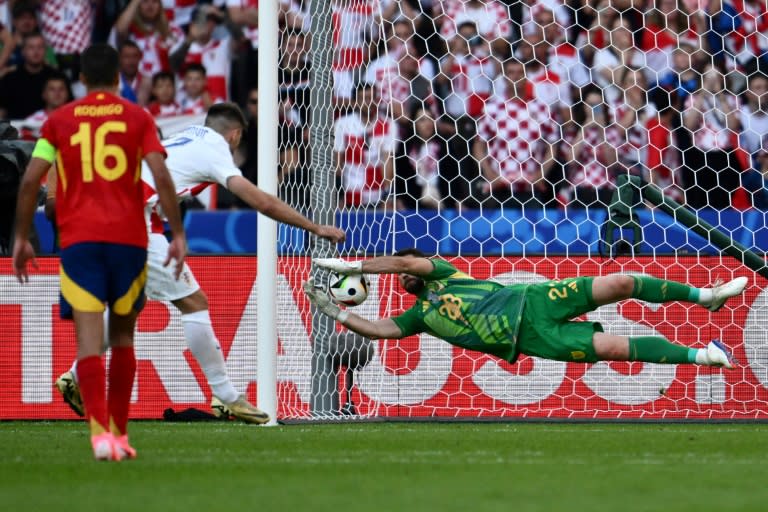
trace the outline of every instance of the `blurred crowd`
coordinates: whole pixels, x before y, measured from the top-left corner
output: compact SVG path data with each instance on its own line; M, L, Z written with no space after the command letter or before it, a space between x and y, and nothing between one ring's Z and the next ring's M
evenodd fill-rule
M331 7L334 154L341 202L345 207L405 208L580 208L609 206L618 175L638 175L691 208L768 208L768 8L763 0L327 0ZM120 95L147 108L157 118L204 113L213 102L235 101L245 109L251 122L238 158L246 177L256 182L257 110L258 0L0 0L0 117L27 121L29 138L50 111L85 92L78 80L79 55L91 42L108 41L119 50L121 62ZM295 205L308 205L311 178L310 159L311 0L278 0L280 8L279 75L280 195ZM242 207L229 195L219 194L218 207Z

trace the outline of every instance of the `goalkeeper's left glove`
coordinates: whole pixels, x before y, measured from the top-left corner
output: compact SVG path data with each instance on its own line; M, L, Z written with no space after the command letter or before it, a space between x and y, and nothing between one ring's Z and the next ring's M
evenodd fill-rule
M362 261L348 261L338 258L313 258L313 263L321 268L334 271L340 274L362 274Z
M303 284L304 291L311 303L315 305L320 312L342 323L348 318L349 314L347 311L341 309L338 305L334 304L321 288L316 285L313 278L311 278Z

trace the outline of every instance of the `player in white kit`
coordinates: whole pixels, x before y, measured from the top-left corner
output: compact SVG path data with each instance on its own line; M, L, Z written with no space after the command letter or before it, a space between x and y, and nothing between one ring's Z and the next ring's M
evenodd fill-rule
M303 229L337 244L345 239L345 233L336 227L316 224L273 195L265 193L245 178L235 164L232 155L247 124L239 107L232 103L218 103L209 109L204 126L192 126L163 142L167 155L166 164L172 175L179 199L198 194L213 182L221 185L255 209L275 220ZM239 394L230 381L221 349L211 325L207 298L186 263L179 279L174 279L172 267L163 266L167 253L168 242L163 233L163 221L151 174L148 169L142 169L149 230L147 296L152 299L170 302L180 310L185 340L205 375L213 394L211 406L217 416L231 415L249 423L263 424L269 420L269 416L247 401L244 394ZM55 384L64 399L77 414L83 416L83 406L76 380L76 365L59 377Z

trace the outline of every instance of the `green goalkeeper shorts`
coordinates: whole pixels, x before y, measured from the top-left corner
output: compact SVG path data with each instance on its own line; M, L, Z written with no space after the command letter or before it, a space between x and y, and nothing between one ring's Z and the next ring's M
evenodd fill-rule
M593 336L595 332L604 332L601 324L597 322L572 321L572 319L597 308L592 298L592 287L593 277L581 277L561 280L553 280L528 286L522 320L519 331L517 348L520 353L547 359L571 362L594 362L598 360L593 345Z

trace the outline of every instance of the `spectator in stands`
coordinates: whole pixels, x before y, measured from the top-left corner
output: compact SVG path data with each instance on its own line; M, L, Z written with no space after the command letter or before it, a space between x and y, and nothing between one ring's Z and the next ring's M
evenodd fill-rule
M79 79L80 65L80 54L90 46L94 26L95 4L92 0L43 0L39 1L40 9L40 24L42 33L55 52L59 70L65 73L70 81L73 82Z
M310 2L303 0L279 0L279 15L278 20L279 24L287 30L297 30L307 33L310 29L310 21L309 10Z
M390 187L394 174L394 153L396 141L396 127L393 120L382 115L379 110L375 88L370 84L363 83L356 89L354 108L352 112L337 119L334 128L334 149L336 156L336 168L341 181L344 194L343 203L348 207L362 206L367 207L388 206Z
M673 54L674 50L684 44L694 48L699 48L699 34L704 32L708 23L704 10L697 9L693 15L689 15L683 2L679 0L654 0L654 8L647 11L645 25L640 42L640 48L646 55L647 66L644 70L647 82L652 86L660 81L661 77L674 69Z
M183 40L183 32L177 27L170 25L167 19L160 0L131 0L120 15L110 36L110 43L118 48L126 40L131 39L138 45L142 52L142 59L139 66L139 73L150 77L159 71L170 71L169 58L170 50Z
M310 195L312 179L308 159L308 129L302 125L299 112L287 97L281 102L278 111L278 194L281 199L298 209L305 209L310 204ZM257 119L257 107L253 106L253 119Z
M45 82L42 97L44 103L44 107L27 117L22 123L22 138L29 140L37 140L41 126L47 120L48 116L52 111L73 99L68 78L62 73L57 73L50 76Z
M639 68L625 67L618 78L622 94L616 103L610 105L611 115L615 123L615 128L619 135L620 145L616 147L618 160L624 170L636 175L645 176L643 155L648 145L648 132L646 127L649 121L656 116L656 109L648 100L648 87L645 81L645 76Z
M659 115L650 117L646 126L648 134L647 163L648 181L660 187L666 195L682 203L684 181L681 169L681 154L675 132L675 128L680 125L679 112L675 107L678 102L675 92L662 91L655 100Z
M257 122L258 118L258 100L259 102L258 88L252 88L249 92L247 99L245 112L248 123L243 138L243 142L241 148L243 155L243 162L240 167L245 177L254 184L258 184L258 126Z
M150 113L156 118L179 116L182 112L180 105L175 101L176 91L176 84L175 77L173 73L161 71L155 74L152 78L152 99L147 108Z
M6 73L12 69L10 60L15 48L14 38L11 32L10 28L0 23L0 79Z
M213 38L214 32L219 24L224 21L224 13L213 5L200 5L196 11L192 22L188 27L187 38L170 54L170 64L174 71L183 72L185 66L194 63L203 65L206 71L207 79L207 90L212 98L219 98L225 101L229 96L229 80L231 72L231 65L233 41L226 30L224 38Z
M305 209L309 203L309 193L311 189L311 180L306 153L307 146L303 143L301 129L296 125L286 121L284 117L285 110L281 108L279 114L278 146L279 150L278 173L278 196L296 208ZM239 152L242 162L240 166L244 177L255 184L258 184L258 157L259 145L257 119L258 115L258 89L254 88L249 91L247 102L246 114L248 124L243 136ZM246 204L227 191L220 188L218 196L218 208L249 208Z
M546 32L555 31L566 34L573 22L570 10L562 0L530 0L523 10L521 22L524 34L532 32L532 26L536 26L540 32ZM541 16L541 12L546 12L546 16ZM549 38L541 34L545 39Z
M44 107L42 96L45 83L49 77L57 73L55 69L45 64L45 39L38 33L29 35L23 41L22 53L24 58L24 64L13 71L6 74L0 81L0 118L23 119Z
M491 94L493 81L498 73L498 62L491 57L488 45L479 34L474 23L467 22L459 25L457 33L450 42L449 52L440 63L440 72L435 80L438 95L443 99L446 113L461 125L459 132L468 133L468 124L474 132L475 119L482 114L484 103Z
M14 43L14 47L13 52L8 62L8 66L17 67L23 65L22 45L24 38L28 35L39 33L40 29L37 18L37 8L32 0L18 0L13 4L12 11L12 28ZM47 64L53 67L57 67L56 55L50 45L46 41L46 52L45 59Z
M672 51L672 68L665 73L658 73L659 79L658 86L669 91L675 91L680 101L684 103L690 94L699 88L700 84L700 74L698 70L703 69L704 64L695 62L694 57L696 53L694 46L685 43L683 43Z
M558 124L553 120L548 106L530 97L523 63L513 57L503 62L503 72L507 82L504 93L492 97L485 105L485 112L478 124L478 135L474 143L472 152L481 169L482 177L478 184L478 190L487 206L507 205L517 207L539 207L548 204L554 197L552 186L546 179L555 164L553 144L558 136Z
M280 98L283 103L287 102L298 112L301 125L306 126L309 118L310 82L310 70L311 64L307 58L307 41L304 32L293 29L281 32L281 50L278 65L278 77Z
M406 17L395 18L391 23L384 23L386 37L386 51L380 51L376 53L376 59L369 64L366 70L365 81L369 83L376 83L383 80L386 73L396 67L398 61L403 55L408 54L417 58L420 73L428 79L433 79L436 74L436 69L433 61L424 57L418 46L420 37L414 32L415 22Z
M199 4L210 3L210 0L162 0L165 16L171 26L175 26L182 30L192 22L195 9ZM216 5L223 5L226 0L215 0ZM118 0L121 2L126 2L126 0Z
M503 3L497 0L445 0L439 3L443 16L438 19L442 20L441 35L448 41L452 41L459 32L459 27L465 23L471 23L475 25L478 33L484 41L492 46L500 53L505 53L513 32L513 28L507 8Z
M395 68L396 74L389 73L385 76L387 81L382 89L381 100L382 104L386 103L392 118L398 122L401 128L401 133L411 127L414 120L410 116L419 109L428 109L434 117L437 113L437 102L433 93L431 81L420 73L419 60L412 54L415 52L407 52L400 57Z
M751 203L756 207L764 211L768 210L768 75L758 71L751 74L749 80L747 89L744 94L745 100L740 109L740 123L743 128L740 139L741 147L750 154L749 165L743 176L743 183L745 187L751 194Z
M516 51L516 57L525 64L526 77L531 88L531 93L533 97L552 107L555 119L562 124L570 119L570 111L572 104L570 84L549 68L550 46L544 39L543 34L538 31L533 31L523 35ZM495 92L500 92L506 81L505 77L501 77L496 80Z
M391 20L394 22L397 20L404 20L413 27L420 24L422 19L423 10L432 5L432 1L421 2L405 0L386 0L381 2L381 6L382 12L380 17L384 20Z
M557 75L560 80L560 101L565 105L572 106L574 99L573 91L581 88L588 84L590 80L588 68L582 60L581 54L576 47L566 39L566 33L562 26L555 22L555 15L553 9L540 8L534 12L534 27L542 27L541 30L526 31L525 35L539 32L549 53L546 59L540 59L547 70Z
M713 1L708 11L709 22L711 26L711 30L707 32L706 40L712 57L716 63L725 69L742 68L754 60L760 61L762 66L768 65L768 46L765 42L766 33L768 33L768 6L761 0L719 0Z
M603 91L597 85L589 85L580 92L581 101L575 106L574 121L581 128L570 145L570 156L566 175L567 185L559 197L562 201L570 206L585 207L609 207L615 187L615 178L618 171L617 148L621 144L620 133L612 123L608 106L604 99Z
M588 29L580 35L577 40L576 45L581 52L584 64L591 68L594 62L596 52L606 47L610 42L610 27L614 26L619 16L619 11L615 5L614 0L600 0L594 8L594 12ZM592 80L594 83L594 76Z
M223 101L221 98L213 98L207 89L206 69L202 64L191 63L186 66L183 76L182 88L177 92L176 101L180 106L183 114L204 114L212 104Z
M422 56L416 48L416 39L413 22L409 18L402 17L394 20L391 24L385 24L387 36L386 41L386 51L380 52L377 58L368 65L365 75L365 81L376 85L381 102L381 108L386 111L392 107L392 117L397 120L408 116L404 115L414 110L411 106L402 107L408 96L412 95L418 98L425 98L424 89L424 83L430 83L435 76L435 67L433 61ZM402 71L409 74L408 78L404 77ZM409 83L412 77L417 83Z
M353 97L356 86L361 80L379 41L380 36L378 28L380 24L378 17L379 8L377 0L332 0L334 52L333 64L334 96L337 103L343 107L354 101Z
M414 128L413 133L405 142L404 151L396 160L396 183L395 190L398 194L396 202L398 208L423 208L432 209L456 206L456 196L464 196L466 192L455 190L461 187L467 188L467 183L458 178L458 162L450 156L446 139L437 135L435 121L430 110L419 106L409 117L413 119Z
M477 120L481 117L485 101L490 97L494 82L499 73L499 62L490 55L488 44L480 36L474 23L466 22L457 27L457 33L450 41L449 51L439 63L439 72L434 81L434 90L442 107L442 115L438 124L439 133L446 137L451 137L450 149L453 156L461 163L460 167L461 173L467 183L475 184L479 175L477 165L471 157L472 145L477 132ZM468 197L455 197L458 201L470 208L478 205ZM470 186L466 192L471 196L474 192ZM444 127L450 123L450 130Z
M119 52L119 82L118 91L121 97L127 100L145 107L148 103L151 90L151 81L149 77L143 75L139 72L139 68L142 57L142 52L138 45L134 42L130 40L126 40L120 45Z
M711 64L703 70L702 87L689 96L683 114L683 124L693 135L693 146L685 153L686 203L693 208L711 207L717 209L727 208L732 205L732 196L740 185L740 175L743 168L738 159L738 134L741 130L737 98L725 89L725 76Z
M258 75L258 54L259 40L258 17L258 0L225 0L228 17L236 28L232 35L238 42L238 55L233 64L233 93L236 100L242 103L247 103L247 98L252 88L257 87ZM299 1L299 6L292 0L289 5L293 8L286 9L284 1L280 1L281 11L289 10L292 14L288 27L309 30L309 26L304 27L302 6L308 2Z
M619 87L619 76L627 66L643 69L646 65L645 56L634 44L632 34L628 22L617 16L610 27L610 39L607 45L595 53L591 76L594 83L602 88L607 99L613 104L621 94Z
M596 51L606 47L610 41L610 28L618 17L627 22L631 32L635 35L635 43L644 29L644 14L648 7L647 3L652 0L597 0L596 2L590 1L576 10L575 14L578 19L573 28L575 32L574 43L576 47L580 49L584 64L591 65Z

